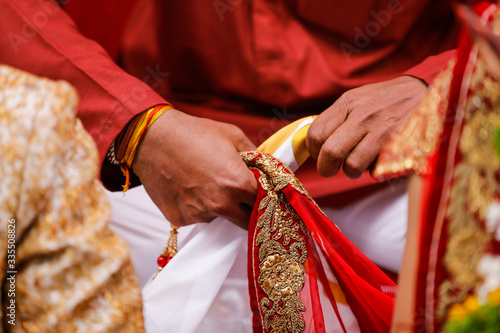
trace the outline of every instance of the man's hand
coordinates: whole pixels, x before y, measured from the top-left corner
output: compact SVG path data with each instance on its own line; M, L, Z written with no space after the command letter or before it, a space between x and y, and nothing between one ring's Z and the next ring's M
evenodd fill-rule
M321 114L312 124L308 132L306 144L311 156L317 159L317 169L322 176L329 177L337 174L342 164L344 172L351 179L359 178L363 173L375 160L382 146L390 136L400 125L412 109L416 106L427 90L426 84L419 79L409 76L402 76L391 80L363 86L347 91L330 107Z
M239 151L254 150L255 146L251 143L241 130L232 125L187 115L179 111L171 109L157 119L147 131L139 147L132 168L139 177L149 195L164 215L173 225L180 226L201 222L209 222L217 216L221 216L246 229L257 192L257 181L240 157Z

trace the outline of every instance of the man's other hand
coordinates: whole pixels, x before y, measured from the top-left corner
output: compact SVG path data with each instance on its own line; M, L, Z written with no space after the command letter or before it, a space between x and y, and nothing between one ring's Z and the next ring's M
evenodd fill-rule
M172 108L156 120L147 131L139 147L132 168L139 177L149 195L167 219L176 227L201 222L209 222L217 216L221 216L246 229L257 192L257 181L240 157L239 152L256 149L240 129L232 125L188 115Z
M322 176L329 177L337 174L343 163L343 172L351 179L359 178L363 173L375 160L383 145L394 131L399 127L412 109L416 106L427 91L427 85L419 79L409 76L401 76L392 80L366 85L347 91L330 107L317 117L309 129L306 142L308 150L313 158L317 158L317 169Z

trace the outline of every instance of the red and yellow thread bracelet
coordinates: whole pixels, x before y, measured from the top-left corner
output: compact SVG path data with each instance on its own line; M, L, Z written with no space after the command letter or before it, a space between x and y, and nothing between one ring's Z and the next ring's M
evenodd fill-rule
M163 113L172 108L170 105L159 105L154 107L153 107L135 117L124 132L120 134L117 139L116 154L117 160L119 161L121 170L126 178L125 185L122 185L124 193L128 190L130 185L130 169L134 160L137 149L144 136L146 131Z
M115 141L115 158L119 161L121 169L126 178L126 182L123 186L123 191L126 192L130 185L130 169L134 160L137 148L144 136L146 131L156 119L166 111L172 107L168 105L160 105L149 109L133 118L128 125L125 130L121 132ZM158 269L156 277L159 273L175 255L177 252L177 227L173 226L166 246L163 252L157 259Z

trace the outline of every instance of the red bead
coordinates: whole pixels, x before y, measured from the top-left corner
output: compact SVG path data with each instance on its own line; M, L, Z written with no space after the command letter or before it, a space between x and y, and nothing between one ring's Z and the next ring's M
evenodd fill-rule
M158 266L163 267L165 267L167 263L172 259L170 258L168 258L164 256L159 256L157 260L157 262Z

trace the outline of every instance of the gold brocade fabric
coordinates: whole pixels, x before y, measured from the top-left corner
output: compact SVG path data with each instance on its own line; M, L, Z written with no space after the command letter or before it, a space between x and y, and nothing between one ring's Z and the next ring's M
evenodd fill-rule
M417 107L408 117L397 133L383 146L372 174L374 178L382 180L387 178L391 178L413 172L417 174L427 174L427 159L430 154L435 151L439 144L448 107L448 102L453 71L457 59L452 59L446 68L436 78L432 84L432 88ZM479 60L471 86L472 89L481 81L486 72L483 62ZM490 98L494 99L497 92L493 88L494 84L490 76L484 86L488 86L487 91L482 91L474 100L475 105L480 102L481 94L487 93ZM492 26L496 34L500 34L500 13L493 14L494 19Z
M66 82L55 82L33 76L7 66L0 66L0 177L2 181L0 188L0 268L3 283L2 298L2 323L0 331L13 332L144 332L140 290L129 258L128 245L106 227L111 213L106 197L97 179L98 159L95 145L76 116L77 95ZM10 237L13 228L15 232L15 243ZM14 312L7 307L13 302L15 306Z
M475 289L481 281L477 271L477 265L484 253L485 247L491 239L492 235L485 230L485 220L487 208L500 194L499 171L500 163L493 146L493 135L500 122L500 85L487 73L484 63L479 56L473 71L464 110L464 121L460 136L458 149L462 157L454 167L449 200L446 210L448 240L443 260L443 265L449 277L442 282L439 290L438 317L444 319L448 308L451 304L463 301L464 296Z
M426 269L427 279L425 287L427 293L425 301L427 307L431 308L433 320L426 320L426 331L434 332L434 318L440 323L445 322L451 305L463 302L466 296L477 291L482 282L477 269L480 260L486 252L493 235L486 230L485 223L487 209L500 195L500 162L493 145L494 132L500 125L500 84L489 74L481 55L477 50L477 46L473 46L470 52L465 72L461 78L458 105L453 105L450 111L448 105L455 60L441 73L433 84L433 89L409 117L397 135L390 140L383 148L373 174L379 179L388 178L411 172L436 180L433 185L439 187L432 189L441 193L440 201L429 204L438 206L434 221L420 220L423 235L418 236L425 240L419 246L435 246L444 234L442 256L435 247L430 253L431 258ZM441 145L442 140L449 143L449 147L438 152L440 157L446 156L445 164L436 166L445 173L443 179L434 176L434 170L428 170L428 157L437 152ZM500 12L494 15L493 27L496 33L500 32ZM445 124L451 128L450 137L442 138L443 129ZM434 291L437 291L437 299L434 299ZM429 198L422 198L423 202Z
M264 213L259 217L255 230L255 244L259 249L259 260L256 264L259 268L258 283L266 295L261 300L259 306L263 317L265 332L291 332L295 333L304 332L305 324L300 312L306 311L304 305L298 294L302 291L305 281L305 264L308 254L305 236L308 232L303 221L290 204L281 190L289 185L304 195L309 196L301 184L295 177L289 168L270 155L250 152L242 154L243 159L250 168L256 168L261 174L259 181L263 189L267 191L267 195L260 201L258 210Z
M427 94L419 105L408 117L397 134L388 141L383 147L378 158L377 163L372 174L374 178L381 179L396 177L402 175L412 172L422 174L427 172L427 158L429 154L437 148L443 128L443 123L446 111L448 107L448 98L453 69L455 65L455 60L451 60L446 69L440 73L434 82L433 87Z

